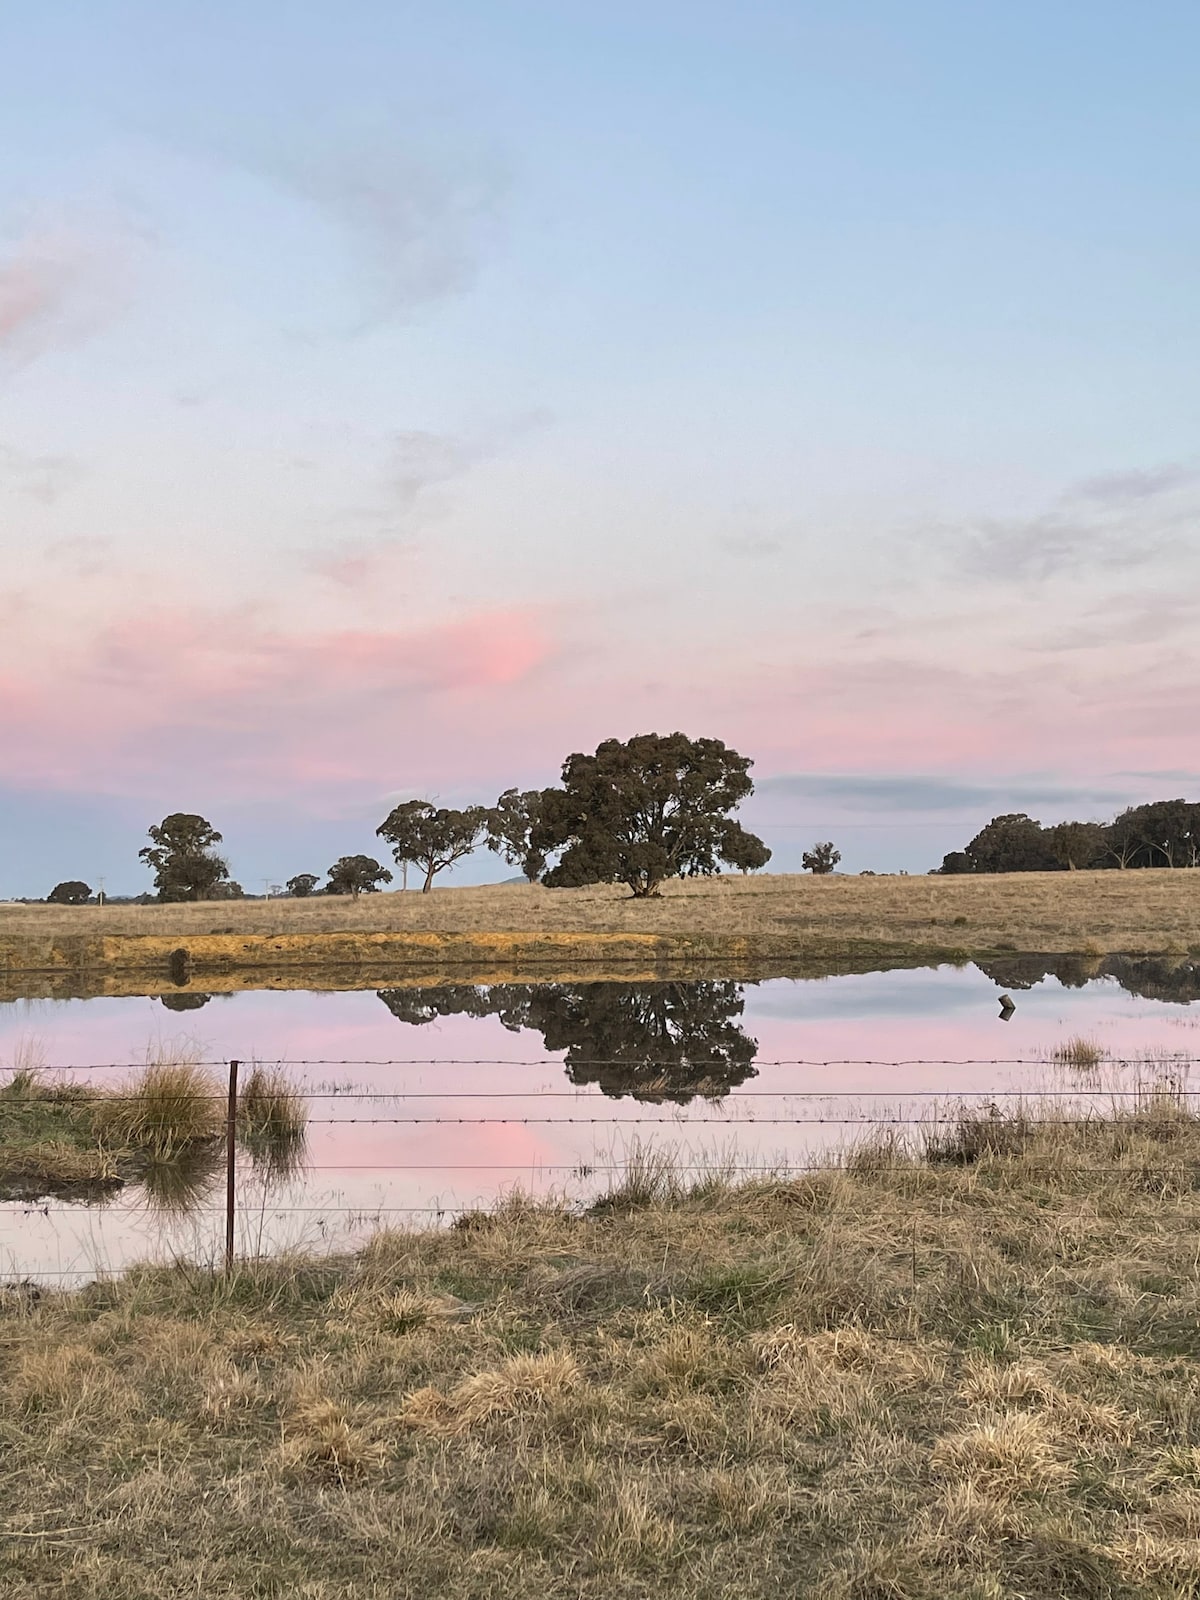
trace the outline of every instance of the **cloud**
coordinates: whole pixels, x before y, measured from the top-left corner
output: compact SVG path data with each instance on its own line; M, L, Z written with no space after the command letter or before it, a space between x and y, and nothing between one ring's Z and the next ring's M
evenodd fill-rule
M54 504L61 495L76 485L87 471L76 457L65 455L49 454L31 455L0 443L0 478L15 492L47 506Z
M553 419L548 411L538 410L503 418L454 435L423 430L398 430L384 441L377 502L339 513L338 521L348 518L371 527L370 533L307 556L309 570L343 587L357 590L376 580L393 561L398 540L410 540L420 525L446 508L431 492L452 483L534 431L546 426Z
M49 223L33 226L5 247L0 246L0 359L20 365L53 349L78 343L92 335L123 307L129 292L130 253L125 242L111 227L90 231Z
M755 789L762 797L796 803L812 802L837 805L852 811L899 813L976 811L982 808L1078 807L1113 806L1123 801L1125 789L1065 785L1018 778L982 783L935 776L899 774L787 774L761 779Z
M391 441L387 484L400 510L410 510L424 490L458 477L479 457L482 447L481 442L418 430L396 432Z
M1064 625L1048 636L1038 638L1031 648L1050 653L1089 649L1109 650L1118 645L1158 646L1172 635L1193 631L1200 611L1200 600L1191 595L1166 593L1146 596L1117 595L1088 610L1077 623Z
M382 120L367 128L321 127L295 130L286 147L241 149L238 159L279 188L312 204L342 227L357 261L363 293L363 313L354 333L384 320L398 318L472 286L494 232L508 180L494 156L435 148L395 122Z
M720 548L728 554L736 557L752 559L764 559L781 553L784 547L780 539L763 534L745 533L746 534L722 536L717 541Z
M437 771L467 765L489 706L536 672L554 651L540 616L529 610L497 609L442 624L392 631L340 630L305 637L263 625L249 609L211 614L154 610L107 625L74 650L59 649L53 669L0 680L0 729L10 782L124 792L172 772L205 789L252 795L302 785L368 783L380 789L413 771L413 781L427 782ZM462 750L434 756L457 738Z
M1194 492L1200 481L1200 473L1172 464L1159 468L1099 475L1071 486L1046 511L1027 518L983 519L953 533L956 565L968 577L1011 582L1045 581L1069 573L1100 570L1121 571L1152 564L1176 547L1179 529L1193 522L1198 509Z
M1167 464L1156 468L1102 474L1080 482L1071 493L1075 498L1109 504L1121 505L1148 500L1183 487L1195 484L1198 476L1194 469L1174 464Z

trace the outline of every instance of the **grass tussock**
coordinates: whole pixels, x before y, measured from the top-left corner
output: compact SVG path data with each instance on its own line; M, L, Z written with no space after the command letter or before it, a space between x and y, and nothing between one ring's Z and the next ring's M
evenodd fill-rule
M861 1151L836 1171L739 1183L717 1171L696 1185L642 1149L625 1184L587 1214L516 1196L462 1228L381 1234L356 1258L254 1261L226 1276L187 1267L142 1269L69 1295L16 1286L0 1293L0 1427L6 1466L0 1593L122 1597L196 1593L376 1600L385 1595L626 1600L653 1592L705 1600L792 1595L847 1600L941 1600L943 1596L1181 1600L1200 1583L1200 1125L1176 1101L1075 1123L987 1113L941 1124L929 1146Z
M238 1137L244 1148L261 1164L280 1174L295 1170L300 1164L306 1143L308 1114L306 1100L282 1071L254 1065L238 1093Z
M129 1181L139 1181L159 1210L183 1214L208 1191L221 1164L228 1105L223 1084L191 1055L177 1050L151 1059L130 1082L111 1088L53 1080L42 1066L17 1065L0 1087L0 1198L33 1200L50 1194L83 1199L99 1197ZM306 1146L307 1106L280 1072L254 1067L239 1098L238 1142L269 1177L286 1177L301 1165Z
M147 1150L162 1158L221 1136L225 1125L225 1112L213 1074L193 1060L177 1055L150 1061L131 1083L96 1100L92 1117L99 1138L113 1146Z
M1063 1044L1054 1048L1051 1058L1057 1064L1080 1070L1088 1070L1098 1068L1105 1059L1105 1050L1094 1040L1085 1036L1075 1035L1066 1040Z

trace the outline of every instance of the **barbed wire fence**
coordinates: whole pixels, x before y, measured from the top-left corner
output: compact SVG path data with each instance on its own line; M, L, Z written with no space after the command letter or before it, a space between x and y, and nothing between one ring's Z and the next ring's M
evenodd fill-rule
M1165 1095L1180 1109L1191 1110L1200 1097L1185 1081L1200 1055L1140 1053L1128 1056L1105 1055L1101 1066L1110 1073L1133 1069L1148 1075L1136 1084L1076 1082L1058 1087L995 1085L912 1090L895 1086L817 1089L744 1087L707 1091L682 1084L626 1089L609 1097L624 1108L601 1115L423 1114L305 1117L305 1127L607 1127L635 1132L645 1127L670 1127L680 1132L717 1127L745 1132L758 1128L912 1130L973 1113L1000 1117L1002 1108L1021 1108L1039 1126L1076 1126L1103 1106L1135 1106ZM224 1205L189 1205L188 1217L225 1217L223 1270L233 1272L236 1260L240 1069L387 1068L552 1068L562 1064L545 1056L531 1059L489 1057L359 1058L352 1057L212 1059L190 1061L189 1066L228 1072L228 1087L196 1092L185 1098L223 1103L226 1111L222 1138L226 1180ZM421 1089L398 1087L359 1089L295 1087L294 1094L307 1102L416 1104L452 1102L598 1101L597 1085L585 1082L569 1088ZM303 1172L406 1174L455 1172L587 1178L622 1176L629 1162L580 1160L569 1162L473 1162L429 1161L303 1163ZM756 1058L754 1069L1069 1069L1072 1064L1049 1053L1035 1056ZM272 1216L420 1217L442 1223L479 1207L446 1205L289 1205L271 1206ZM845 1150L819 1160L716 1162L723 1176L787 1179L846 1170ZM720 1066L718 1061L622 1057L571 1058L572 1070L677 1071L686 1064L699 1071ZM80 1204L45 1198L0 1201L0 1215L79 1216ZM145 1060L57 1064L55 1084L73 1084L73 1074L134 1073L147 1066ZM890 1115L878 1106L833 1115L815 1108L820 1102L914 1102L914 1110ZM21 1094L11 1081L3 1095L4 1110L43 1100L32 1084ZM78 1267L21 1272L21 1283L81 1276ZM671 1160L674 1174L711 1173L715 1163ZM74 1105L111 1101L112 1089L71 1094ZM1126 1167L1073 1165L1079 1175L1120 1174ZM883 1162L872 1169L868 1160L857 1171L901 1170ZM753 1101L776 1102L765 1115ZM1091 1067L1074 1069L1080 1079L1094 1074ZM119 1092L136 1103L136 1089ZM655 1115L641 1109L652 1102Z

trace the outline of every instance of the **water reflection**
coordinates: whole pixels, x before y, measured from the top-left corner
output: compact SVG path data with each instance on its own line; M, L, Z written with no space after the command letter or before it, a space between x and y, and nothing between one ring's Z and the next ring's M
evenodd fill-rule
M170 1011L180 1013L195 1011L208 1004L214 996L207 993L189 993L162 994L159 998L163 1006Z
M1002 988L1030 989L1052 977L1065 988L1081 988L1100 979L1115 979L1122 989L1137 997L1185 1005L1200 999L1200 963L1189 957L1110 955L1106 956L1013 954L976 961L977 968Z
M752 1063L759 1045L740 1027L746 985L724 980L627 985L618 983L472 986L467 985L378 991L379 997L398 1020L416 1026L454 1015L495 1016L510 1032L526 1029L540 1033L547 1051L565 1053L564 1064L570 1081L578 1086L595 1085L610 1098L629 1096L644 1102L686 1104L696 1097L718 1099L757 1073Z
M150 1211L164 1217L181 1217L203 1205L214 1193L225 1170L225 1156L223 1144L216 1143L169 1157L153 1157L137 1180Z

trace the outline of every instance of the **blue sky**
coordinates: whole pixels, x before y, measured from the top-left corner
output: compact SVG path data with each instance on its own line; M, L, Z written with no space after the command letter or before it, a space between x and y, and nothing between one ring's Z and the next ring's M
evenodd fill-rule
M1085 815L1189 785L1197 671L1196 194L1198 11L1185 5L710 5L51 4L5 18L0 122L0 535L7 560L0 662L2 893L39 893L76 872L137 888L143 827L174 808L210 814L248 887L365 847L397 794L488 800L509 783L547 783L568 751L652 728L719 735L755 758L766 788L755 809L784 866L818 833L839 835L847 866L925 868L1008 803Z

